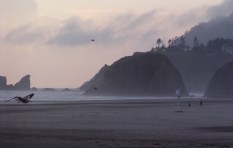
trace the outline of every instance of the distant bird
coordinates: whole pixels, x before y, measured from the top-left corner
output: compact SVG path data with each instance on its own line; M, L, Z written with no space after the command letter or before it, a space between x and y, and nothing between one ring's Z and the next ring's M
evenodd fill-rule
M92 42L96 41L94 40L96 39L91 39Z
M97 90L99 88L95 87L94 86L94 90Z

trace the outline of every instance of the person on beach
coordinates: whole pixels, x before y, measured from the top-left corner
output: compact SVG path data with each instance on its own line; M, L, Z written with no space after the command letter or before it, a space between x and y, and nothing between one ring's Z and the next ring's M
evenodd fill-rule
M203 101L201 99L200 104L201 107L203 105Z

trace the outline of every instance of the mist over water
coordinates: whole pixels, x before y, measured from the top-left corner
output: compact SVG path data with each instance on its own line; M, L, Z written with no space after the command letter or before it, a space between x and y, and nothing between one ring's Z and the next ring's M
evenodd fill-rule
M9 91L1 90L0 93L0 99L1 103L7 103L3 101L5 101L10 99L16 96L18 96L22 97L27 95L31 93L33 93L36 95L32 98L32 102L54 102L71 101L98 100L130 100L138 99L136 100L154 99L161 99L165 100L170 99L177 99L177 97L161 97L151 96L147 97L143 96L131 96L133 97L127 96L87 96L83 95L82 96L83 92L77 90L65 91L60 90L52 91L44 91L40 90L36 91ZM198 96L200 96L200 94L195 95ZM9 102L15 102L13 100Z

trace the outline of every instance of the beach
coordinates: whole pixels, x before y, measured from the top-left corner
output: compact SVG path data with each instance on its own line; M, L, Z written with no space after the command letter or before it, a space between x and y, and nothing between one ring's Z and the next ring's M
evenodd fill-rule
M233 147L233 119L232 115L233 111L233 100L229 99L204 99L202 106L199 102L204 98L182 98L180 104L180 109L184 112L175 112L177 109L177 99L151 99L111 100L93 100L69 101L33 102L28 104L12 103L0 103L0 148L40 148L44 147L69 148L129 148L140 148L167 147L171 148L190 147Z

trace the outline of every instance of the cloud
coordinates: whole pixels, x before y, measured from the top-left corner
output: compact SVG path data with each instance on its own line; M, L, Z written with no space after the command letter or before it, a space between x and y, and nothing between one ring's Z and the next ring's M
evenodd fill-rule
M3 39L8 42L9 42L25 44L30 44L36 42L38 40L43 40L43 39L45 36L45 32L44 32L45 30L37 28L35 30L31 25L27 24L29 25L25 25L12 30L6 34L5 38Z
M90 43L91 39L98 37L102 39L103 40L107 40L111 38L111 33L109 30L105 29L101 29L94 25L95 24L91 21L84 21L77 17L73 17L63 22L63 24L56 34L47 42L49 46L50 45L54 45L75 46L84 45L88 43Z
M13 27L13 29L9 28L7 29L0 39L0 41L4 42L5 44L22 45L27 45L29 46L33 44L36 45L36 44L45 45L48 40L52 38L57 31L61 22L60 21L48 18L41 18L36 21L28 22L22 25L18 25L17 27Z
M165 44L168 39L177 36L184 34L188 29L192 27L199 22L204 22L212 19L214 14L210 12L221 8L217 8L225 6L228 1L223 1L225 2L218 6L204 7L199 7L188 11L184 13L179 13L175 14L167 13L162 10L153 10L143 14L139 15L129 13L122 15L114 17L110 20L104 25L100 27L91 21L85 21L79 18L75 17L69 19L63 22L64 25L60 28L58 32L48 41L48 45L69 46L83 46L89 44L91 39L94 38L97 40L96 44L103 45L111 45L128 44L134 47L142 47L147 48L154 45L157 38L162 38Z
M141 36L145 36L149 32L157 32L153 30L157 30L160 27L155 28L156 23L159 23L155 19L159 15L156 15L156 11L151 11L141 15L126 14L114 17L106 23L101 26L96 25L94 22L81 20L81 18L73 17L65 21L62 26L57 33L57 34L48 41L48 45L71 46L80 46L84 45L89 44L91 39L95 37L97 44L103 45L116 44L130 42L137 39L142 39ZM148 34L151 36L151 33Z
M168 39L182 34L198 22L206 21L214 17L219 14L217 10L225 9L225 12L221 11L221 14L228 14L232 10L228 6L233 2L229 0L226 0L218 6L204 7L199 7L188 11L184 13L168 13L164 10L153 10L143 14L139 15L140 14L127 13L122 15L114 16L103 23L97 22L93 20L85 20L75 16L70 18L63 21L58 21L54 23L48 27L35 27L35 24L25 25L9 31L5 37L5 41L25 44L29 44L41 42L40 44L45 44L45 46L74 47L86 46L90 44L91 39L95 38L95 45L104 46L119 46L127 44L133 48L147 48L154 45L157 38L162 38L165 43ZM25 2L28 0L24 0Z
M215 18L221 16L227 16L231 14L232 12L233 14L233 8L232 10L233 2L232 0L225 0L219 5L213 6L208 8L206 13L208 14L206 15L212 18Z
M136 14L129 13L121 15L114 16L105 23L99 24L91 20L85 20L78 17L72 17L66 20L62 21L58 21L54 23L48 27L42 27L35 24L30 24L19 27L8 32L5 37L5 41L13 43L22 44L32 44L36 43L45 44L45 46L70 47L75 47L86 46L91 43L91 39L95 38L95 45L106 47L111 47L115 46L114 49L117 47L124 48L132 48L136 50L148 50L154 45L157 38L161 38L165 41L169 38L177 34L183 33L183 29L180 26L182 20L182 27L186 27L189 21L180 19L180 15L173 15L165 13L163 11L153 10L146 13L140 15Z

